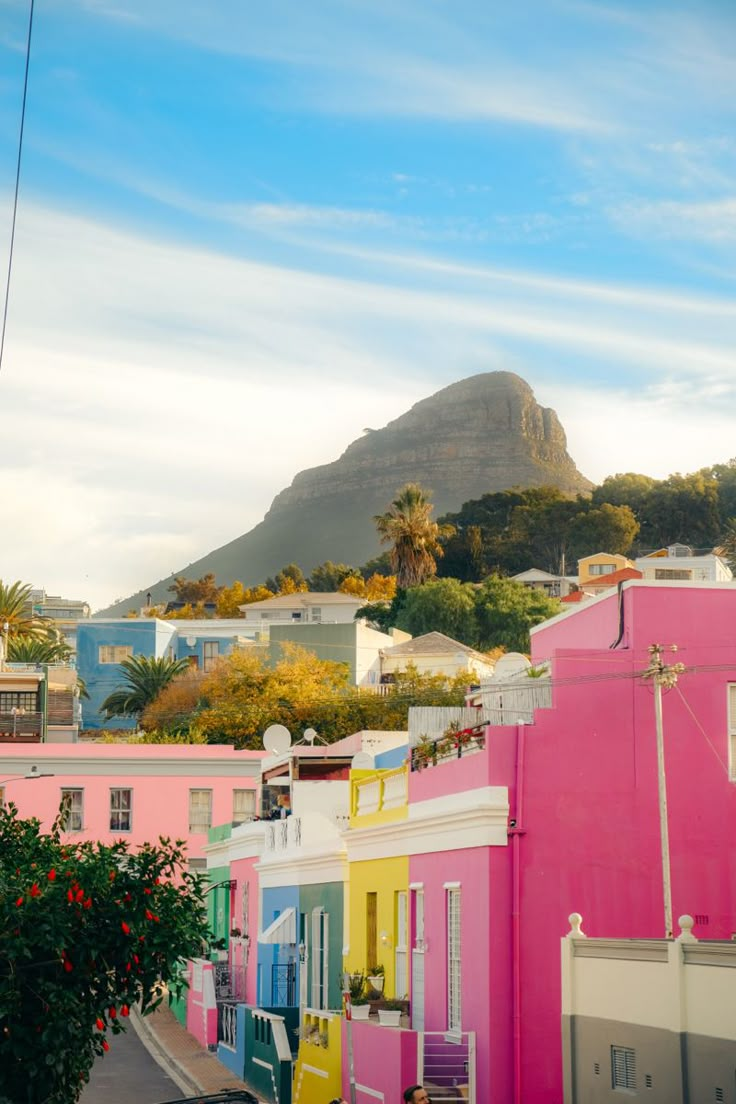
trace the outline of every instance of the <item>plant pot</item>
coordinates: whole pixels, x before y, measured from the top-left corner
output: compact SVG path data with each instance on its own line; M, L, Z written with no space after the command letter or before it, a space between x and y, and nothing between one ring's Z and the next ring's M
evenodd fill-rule
M401 1017L402 1013L400 1009L395 1010L383 1009L378 1010L379 1023L384 1026L400 1027Z
M375 975L366 977L367 982L377 993L381 993L383 991L384 981L384 975Z
M352 1020L368 1021L370 1014L370 1004L357 1005L353 1004L351 1010L351 1016Z

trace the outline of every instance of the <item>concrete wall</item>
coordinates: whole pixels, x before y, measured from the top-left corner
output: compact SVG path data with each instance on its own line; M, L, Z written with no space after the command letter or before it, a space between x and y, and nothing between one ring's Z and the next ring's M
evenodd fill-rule
M414 1031L376 1026L372 1023L355 1021L352 1025L355 1079L356 1083L356 1104L393 1104L400 1099L401 1089L416 1082L418 1065L417 1058L418 1037ZM348 1031L344 1024L343 1037L343 1073L342 1094L345 1100L350 1100L348 1045ZM483 1098L478 1097L479 1104Z
M627 1048L632 1080L625 1095L645 1098L653 1104L681 1104L719 1100L731 1104L736 1100L736 1016L736 946L732 943L697 942L687 932L676 941L609 940L568 937L562 941L563 1060L565 1071L565 1104L612 1104L621 1099L622 1088L614 1086L613 1049Z
M296 945L284 944L258 943L258 1003L262 1006L270 1006L272 989L272 966L276 964L285 964L291 961L296 961L295 1004L299 1004L299 974L297 949ZM299 939L299 891L296 885L262 889L262 900L261 931L265 930L278 916L288 908L294 908L296 915L297 943Z

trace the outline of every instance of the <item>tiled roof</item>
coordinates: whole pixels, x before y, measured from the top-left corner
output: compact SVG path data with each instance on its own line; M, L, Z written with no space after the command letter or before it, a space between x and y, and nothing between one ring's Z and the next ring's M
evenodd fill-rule
M459 652L466 656L471 656L488 663L487 657L474 649L439 632L431 632L390 647L383 649L383 655L389 658L418 655L445 655L451 652Z

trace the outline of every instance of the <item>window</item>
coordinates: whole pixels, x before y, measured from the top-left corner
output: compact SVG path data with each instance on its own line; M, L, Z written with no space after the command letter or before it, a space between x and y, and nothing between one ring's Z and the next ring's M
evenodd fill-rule
M611 1046L612 1088L629 1092L636 1092L636 1065L635 1050L629 1047Z
M591 564L588 570L590 576L597 575L612 574L616 569L616 564Z
M322 612L321 607L312 607L311 614L311 620L314 622L321 622L322 616Z
M122 662L133 655L133 645L100 645L98 651L98 660L100 664L118 664Z
M249 789L237 789L233 791L233 801L232 824L240 824L252 820L255 815L255 805L256 797L255 790Z
M208 830L212 823L212 790L192 789L189 793L189 830L193 832L203 832Z
M12 691L5 691L0 693L0 713L11 713L12 710L27 712L38 712L38 702L36 692Z
M132 790L128 788L112 788L110 792L110 830L114 832L129 832L132 828Z
M685 569L655 568L654 575L655 580L688 580L692 579L692 570Z
M293 611L291 615L292 620L301 620L302 618L302 613L299 611Z
M188 869L189 873L205 876L207 872L207 862L205 858L190 858L188 861Z
M83 799L84 791L81 789L61 789L61 798L63 806L63 818L62 827L64 831L83 831Z
M729 748L729 776L731 781L736 781L736 683L730 683L727 688L728 697L727 701Z
M205 673L212 670L219 656L219 641L205 641L203 644L203 670Z
M461 892L459 887L447 889L447 974L448 984L447 1028L449 1033L461 1033Z

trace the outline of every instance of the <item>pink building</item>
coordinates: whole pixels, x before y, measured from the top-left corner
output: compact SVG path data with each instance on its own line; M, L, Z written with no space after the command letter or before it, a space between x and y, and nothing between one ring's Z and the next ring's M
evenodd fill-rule
M3 745L0 755L0 800L15 802L22 816L37 816L47 828L56 817L62 796L69 794L68 826L70 838L95 839L105 843L124 837L134 846L165 835L186 841L192 869L206 870L205 847L209 827L227 822L242 823L255 815L262 751L237 751L230 745L142 745L80 744ZM33 768L51 777L24 778Z
M567 932L569 911L581 911L588 934L662 938L664 929L654 704L651 682L644 678L651 643L678 644L676 659L687 666L676 687L663 695L673 913L696 912L696 935L727 940L736 929L736 857L732 844L736 825L736 649L736 588L728 584L654 583L635 581L557 616L533 632L533 662L551 662L552 708L536 710L534 724L488 727L485 750L461 760L445 762L410 776L410 803L455 794L459 810L481 806L484 787L507 787L509 798L509 824L506 844L411 858L413 950L423 954L425 1029L449 1030L456 1015L458 1028L476 1031L478 1100L506 1104L562 1104L559 938Z

